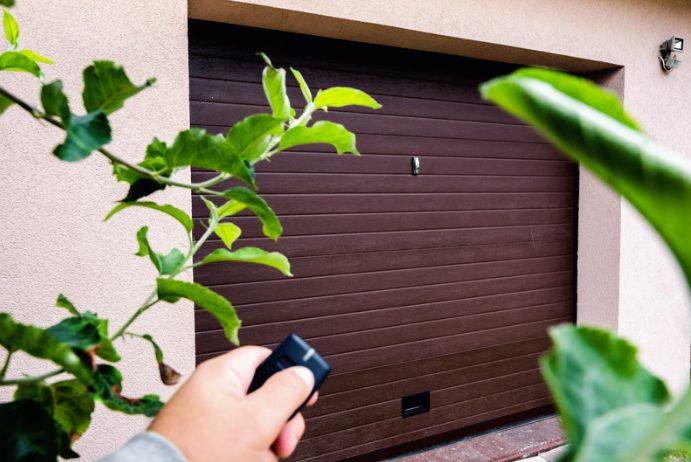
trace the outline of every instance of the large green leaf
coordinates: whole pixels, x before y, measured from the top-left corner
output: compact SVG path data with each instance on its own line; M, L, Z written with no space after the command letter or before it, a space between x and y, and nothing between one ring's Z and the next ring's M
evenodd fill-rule
M228 142L236 153L243 159L249 162L255 162L267 151L283 132L283 121L268 114L256 114L247 117L233 125L229 131L227 138Z
M98 111L82 116L72 115L65 127L66 128L67 136L64 143L55 148L54 153L57 157L64 161L75 162L83 159L87 157L94 151L102 147L111 141L111 129L107 117L103 112Z
M335 147L339 155L348 152L359 155L358 151L355 144L356 140L354 134L346 129L343 125L327 121L319 121L310 127L302 126L293 127L287 131L281 139L279 147L282 150L288 149L295 146L307 144L329 144Z
M0 71L26 72L40 78L42 75L41 70L37 63L20 52L12 51L4 51L0 56Z
M0 5L8 7L11 7L15 5L15 0L0 0Z
M95 351L97 356L107 361L116 362L120 360L121 358L111 341L108 331L108 327L109 321L106 319L101 319L94 313L87 311L81 315L82 319L91 324L97 327L99 335L99 342Z
M172 146L161 153L163 158L170 168L189 166L204 168L221 172L228 173L250 185L254 185L254 172L250 164L237 153L229 141L220 134L212 135L201 129L193 128L179 133Z
M175 273L183 262L185 258L184 254L178 249L174 248L166 255L155 252L151 247L148 241L147 232L148 234L148 227L144 226L138 231L137 236L139 247L139 249L136 255L141 256L149 256L152 262L161 275L169 275Z
M670 396L663 382L646 371L637 361L635 347L605 330L594 328L563 325L552 329L550 333L554 343L554 349L541 359L542 370L560 413L564 429L570 444L570 451L574 454L583 442L589 423L607 413L633 405L644 404L663 406L670 400Z
M213 291L199 284L160 278L156 280L159 299L173 303L177 302L181 297L190 300L200 307L208 312L217 319L223 328L226 336L233 344L239 345L238 332L241 322L237 316L236 311L227 299Z
M365 92L354 88L346 87L333 87L328 89L319 91L314 100L314 106L318 109L326 109L329 107L341 107L353 105L368 107L374 109L378 109L382 107L375 99Z
M117 213L132 206L141 207L157 210L170 216L182 224L185 229L188 233L192 231L193 224L192 219L189 215L180 209L171 205L166 204L162 205L152 202L126 202L118 205L109 212L103 221L106 221Z
M109 365L102 364L98 366L94 376L94 396L110 409L128 414L142 414L149 417L155 416L163 406L163 404L158 396L151 394L143 396L140 398L129 398L121 395L122 387L122 375L119 370L114 367Z
M274 68L268 57L262 53L260 53L266 64L266 66L263 71L263 80L262 78L264 92L273 112L274 117L283 120L287 120L291 114L291 108L286 89L286 73L285 69L279 68Z
M59 80L58 80L42 86L40 97L45 115L49 117L60 117L64 126L68 126L71 116L67 98L63 91L63 83Z
M633 128L634 123L616 108L607 111L603 109L612 98L595 87L580 84L577 78L550 71L542 71L539 78L524 71L490 81L481 87L482 95L530 124L568 155L580 162L603 181L630 201L653 226L663 238L679 261L691 286L691 240L688 233L691 228L691 214L688 209L691 202L691 157L668 150ZM577 87L578 91L568 94L559 90L567 87Z
M94 407L94 399L86 386L79 381L73 379L50 384L40 383L33 383L20 385L15 392L14 400L31 400L40 404L47 412L60 426L63 431L72 438L83 434L88 429Z
M220 223L214 230L215 234L220 238L228 248L231 248L233 243L241 236L242 232L241 228L233 223Z
M155 79L148 79L144 84L137 86L132 83L122 67L110 61L97 61L83 70L84 87L82 95L85 108L89 113L100 110L107 115L123 107L125 101L155 83Z
M22 49L24 50L19 50L19 53L36 62L39 62L47 64L54 64L54 61L51 59L41 55L31 50L27 49Z
M0 404L0 451L0 460L10 462L54 462L60 454L63 440L57 424L40 404L30 400L20 400L11 402Z
M9 314L0 312L0 345L9 350L21 350L35 357L50 360L78 378L84 383L88 384L92 382L91 371L81 361L70 346L60 342L47 330L36 327L15 322Z
M3 23L4 33L7 40L12 47L15 48L18 46L19 30L18 25L15 19L7 10L3 10Z
M266 201L254 192L244 187L235 187L223 192L223 196L233 201L237 204L243 204L239 207L229 204L224 205L219 211L219 216L229 216L231 208L234 214L243 209L242 205L253 211L262 222L264 235L274 240L278 239L283 231L281 223L275 213L269 206Z
M226 249L216 249L202 260L201 264L206 264L220 262L237 262L254 263L272 267L278 270L286 276L292 276L290 269L290 264L287 258L283 254L276 252L270 252L254 247L243 247L235 251L231 251Z
M108 320L98 318L95 314L87 311L83 314L78 314L70 318L66 318L47 330L55 339L62 343L70 346L75 349L86 350L92 350L100 357L109 361L117 362L121 359L108 336Z

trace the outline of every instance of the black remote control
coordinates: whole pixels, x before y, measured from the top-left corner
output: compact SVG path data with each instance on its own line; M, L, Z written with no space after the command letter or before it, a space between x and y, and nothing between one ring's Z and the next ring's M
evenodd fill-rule
M320 388L328 375L331 371L331 367L309 344L296 334L290 334L281 344L276 347L268 358L262 362L256 370L248 391L250 393L258 389L274 374L284 369L295 366L303 366L309 369L313 374L315 379L313 388L310 394L303 404L295 411L288 420L292 419L305 405L316 391Z

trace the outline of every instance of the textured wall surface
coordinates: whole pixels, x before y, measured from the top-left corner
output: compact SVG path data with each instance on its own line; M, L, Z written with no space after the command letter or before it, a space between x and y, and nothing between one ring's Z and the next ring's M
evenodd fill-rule
M308 0L190 0L190 16L253 26L518 63L550 65L576 71L590 71L624 65L625 79L612 85L618 91L625 80L625 105L651 135L669 146L691 155L691 134L687 115L691 92L691 65L668 74L663 74L657 61L658 45L672 35L691 37L691 6L687 0L583 0L579 2L532 0L469 0L461 2L453 0L352 0L334 2L316 2ZM677 393L689 382L689 303L681 273L667 251L637 213L588 176L583 175L581 180L579 246L579 321L613 327L638 345L645 363L668 382Z
M3 176L0 229L1 281L0 308L11 311L20 321L48 326L66 313L53 307L57 294L63 291L79 308L92 310L112 318L112 327L118 327L155 286L151 263L132 254L137 250L135 234L140 225L150 224L152 245L162 251L187 244L184 235L173 221L149 211L126 211L104 224L101 219L126 192L126 185L116 183L104 158L96 154L76 164L63 163L52 156L52 147L61 140L61 133L51 126L36 122L15 106L0 119L0 148ZM124 65L133 81L140 82L151 76L158 76L158 84L130 101L110 118L114 128L113 151L133 160L139 160L153 135L170 140L178 129L188 126L187 2L171 0L147 2L131 0L112 2L104 0L20 0L13 12L19 22L24 45L55 59L57 65L45 67L48 80L63 78L74 111L81 110L81 70L95 59L111 59ZM166 353L168 362L185 374L194 368L193 312L190 303L174 305L163 304L144 315L133 327L136 332L154 334ZM75 445L85 460L93 460L120 444L146 425L146 419L114 413L98 406L92 429ZM131 397L154 391L166 396L173 390L160 384L151 346L132 340L116 344L124 356L119 366L125 375L124 392ZM32 76L2 73L2 83L34 103L38 102L38 82ZM158 200L190 210L189 192L183 191L159 193ZM24 359L14 362L10 375L47 369Z

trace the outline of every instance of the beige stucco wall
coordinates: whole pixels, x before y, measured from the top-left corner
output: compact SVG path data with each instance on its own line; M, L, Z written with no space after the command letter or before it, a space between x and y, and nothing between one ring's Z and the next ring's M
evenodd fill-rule
M691 4L686 0L594 0L569 1L523 0L352 0L315 2L311 0L190 0L191 17L253 26L525 64L547 65L584 72L624 66L624 78L609 84L615 89L624 90L626 106L652 136L678 150L691 154L691 132L688 120L688 108L691 101L691 66L688 62L681 69L666 75L661 70L656 58L659 44L672 35L691 37ZM680 272L664 247L634 210L584 173L580 180L578 310L579 322L597 324L613 328L639 345L644 362L678 392L687 385L689 376L689 299Z
M127 211L103 224L102 219L127 188L115 182L105 159L97 154L77 164L61 163L50 152L62 135L53 127L35 122L25 113L14 107L0 118L0 147L3 175L0 229L0 282L0 310L9 310L21 321L47 326L67 313L53 307L57 294L63 292L79 306L109 316L117 328L155 286L151 263L132 254L137 250L135 234L140 225L150 224L153 245L162 251L187 243L177 224L152 212ZM157 85L128 102L124 109L110 117L115 130L112 150L134 161L142 157L146 145L154 135L170 140L178 129L188 126L187 4L181 0L143 2L135 0L113 2L105 0L19 0L13 12L19 21L24 45L55 59L58 64L45 67L48 80L63 78L75 112L81 101L81 70L95 59L111 59L124 65L135 83L157 75ZM173 306L165 303L146 314L134 326L135 332L154 334L164 350L168 361L182 372L190 372L194 366L193 306L185 302ZM76 446L84 460L92 460L116 447L146 425L146 419L111 412L99 407L94 416L94 425ZM125 376L125 393L132 396L155 391L167 396L172 389L161 386L151 348L131 340L116 344L124 356L119 366ZM32 76L1 74L2 84L37 103L39 84ZM159 200L190 210L189 193L183 190L161 193ZM34 363L22 360L14 363L9 375L39 370ZM3 389L0 398L5 399L9 390Z

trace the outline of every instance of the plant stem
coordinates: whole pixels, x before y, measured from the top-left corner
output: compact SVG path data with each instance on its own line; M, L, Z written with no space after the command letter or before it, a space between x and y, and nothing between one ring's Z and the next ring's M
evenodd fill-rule
M60 374L65 371L62 369L57 369L50 372L40 375L34 376L30 376L19 378L3 380L0 380L0 386L20 385L24 384L28 384L42 381L46 379Z
M207 186L212 186L228 178L222 174L206 182L200 183L182 183L157 174L145 168L127 161L104 148L99 148L97 151L106 157L113 163L122 165L140 174L166 185L179 187L210 195L222 196L221 192L208 189ZM35 118L44 120L58 128L65 130L64 125L59 121L51 117L46 116L44 113L2 87L0 87L0 94L14 102L20 107L31 114Z
M8 352L5 362L2 368L2 370L0 370L0 380L4 379L10 363L12 355L13 355L14 351L14 350L9 349Z
M129 327L140 315L160 301L157 297L157 290L153 290L144 302L116 333L112 336L110 340L113 341L118 338L122 336Z

